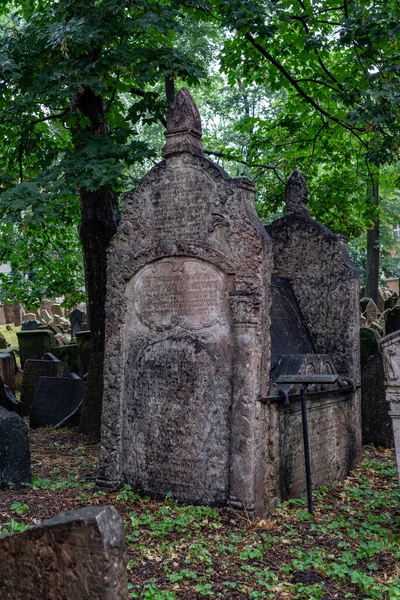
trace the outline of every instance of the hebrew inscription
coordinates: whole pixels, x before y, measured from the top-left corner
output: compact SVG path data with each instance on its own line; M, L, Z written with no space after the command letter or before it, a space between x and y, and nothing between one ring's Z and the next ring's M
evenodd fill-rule
M173 257L156 261L142 269L134 276L133 287L134 310L140 320L150 328L160 330L178 325L185 329L194 330L212 326L217 323L225 323L229 315L228 287L225 275L217 268L200 260L183 257Z

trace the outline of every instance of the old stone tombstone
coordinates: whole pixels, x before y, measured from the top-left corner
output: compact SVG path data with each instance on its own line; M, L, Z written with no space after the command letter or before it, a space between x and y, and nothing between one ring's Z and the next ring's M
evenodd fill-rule
M27 359L40 359L46 352L50 352L52 347L54 344L54 336L52 332L46 329L37 329L37 330L17 332L18 341L20 353L21 367L24 368L24 364Z
M59 378L63 377L64 371L64 367L63 363L54 357L54 360L46 360L28 359L24 365L24 369L21 394L22 413L23 417L29 415L31 406L36 388L39 382L40 377L52 377Z
M379 316L379 312L377 307L374 301L371 299L368 303L365 309L365 314L367 321L369 327L372 323L379 321L378 320Z
M91 335L90 331L86 330L87 331L78 331L75 336L76 342L78 349L79 358L80 362L80 369L79 373L83 376L88 372L90 356L92 352Z
M269 395L275 396L274 380L283 366L288 365L287 374L299 375L316 374L338 374L356 385L360 383L359 298L359 275L349 257L344 236L333 234L325 226L310 218L307 207L307 185L298 170L289 178L286 189L286 205L285 216L267 225L266 230L272 240L273 253L271 346L272 364ZM316 392L318 396L307 402L312 479L316 486L323 485L343 477L357 464L362 452L360 391L348 386L342 390L327 387L322 393L311 386L307 389L307 395ZM288 390L293 398L287 406L282 401L271 404L269 411L269 475L270 497L284 499L297 495L304 490L304 457L299 396Z
M0 405L0 489L12 486L15 487L20 487L24 484L31 483L30 451L27 428L21 417L15 412L11 412ZM3 598L2 578L0 575L0 585L1 597ZM0 562L4 564L4 557Z
M51 519L43 522L24 532L0 537L0 587L2 600L127 600L127 580L125 538L122 520L117 510L111 506L81 508L67 513L62 513Z
M367 328L363 328L360 333L361 353L361 400L362 422L362 434L363 444L373 444L376 446L389 447L393 447L393 432L391 419L389 415L385 392L385 378L383 360L380 345L380 337L375 330Z
M59 303L54 303L51 307L51 311L50 311L53 316L53 319L55 316L62 317L60 318L64 317L64 310Z
M6 349L7 347L7 341L5 337L1 332L0 335L0 349Z
M4 383L9 387L11 392L15 395L15 375L16 367L15 358L11 354L7 353L0 353L0 376Z
M84 402L81 415L79 428L80 432L91 435L98 435L101 425L101 419L102 405L101 400L103 396L103 375L104 353L92 353L89 358L88 375L85 381Z
M21 402L15 396L11 391L9 387L5 384L0 377L0 406L12 412L16 412L17 414L21 415L22 410L21 409Z
M0 325L2 325L6 324L6 322L4 310L4 305L0 305Z
M71 312L69 316L71 327L71 337L76 337L76 334L80 331L81 325L85 321L86 317L85 313L81 310L77 308Z
M36 318L31 319L30 317L30 319L23 322L21 327L21 331L33 331L39 329L43 329L43 324L36 320Z
M395 306L394 308L388 311L386 321L386 332L388 335L397 331L400 330L400 306Z
M164 159L145 176L136 192L126 196L124 217L109 251L107 317L102 428L102 451L99 483L112 486L125 481L140 487L149 495L161 497L170 492L180 501L218 505L225 504L244 510L250 515L264 513L267 486L266 407L256 400L267 391L269 366L269 305L272 253L269 238L255 213L253 184L243 179L233 180L220 168L204 158L201 141L201 125L199 113L188 91L181 89L168 116Z
M63 363L64 367L64 372L66 376L72 372L79 374L81 363L77 344L69 344L69 345L57 347L52 347L52 353Z
M14 304L6 304L4 305L5 323L8 324L13 324L14 322Z
M40 377L39 382L36 388L33 401L31 406L29 423L31 428L36 428L56 425L68 417L78 406L83 398L84 380L72 373L67 377Z
M388 335L381 340L381 346L384 359L385 380L386 392L386 399L389 404L389 414L392 420L395 450L399 482L400 484L400 330Z

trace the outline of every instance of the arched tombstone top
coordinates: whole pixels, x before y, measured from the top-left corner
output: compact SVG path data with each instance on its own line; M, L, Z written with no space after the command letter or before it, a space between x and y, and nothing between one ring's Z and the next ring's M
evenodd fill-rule
M307 206L308 202L308 188L305 180L300 171L296 170L295 169L289 178L286 187L286 199L285 216L294 215L298 215L304 217L309 217L309 210Z
M188 152L198 155L203 156L203 150L201 141L202 135L201 120L199 111L189 91L185 88L181 88L174 101L167 115L167 120L166 143L162 151L163 156L167 158L171 155L180 152Z

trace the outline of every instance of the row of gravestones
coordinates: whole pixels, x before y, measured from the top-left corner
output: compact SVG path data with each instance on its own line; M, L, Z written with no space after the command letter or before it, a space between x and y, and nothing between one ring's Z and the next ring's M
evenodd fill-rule
M396 293L385 289L380 289L381 301L377 306L373 300L369 298L364 298L360 300L361 316L361 328L367 327L376 330L382 337L400 329L400 300ZM386 299L383 301L383 293Z
M42 360L29 359L25 362L22 383L21 399L17 400L5 381L9 381L12 386L12 372L15 368L14 358L9 354L0 354L0 489L12 486L17 487L31 481L30 457L28 430L22 416L29 416L29 423L31 428L50 426L58 428L77 422L83 402L84 386L84 380L74 373L64 377L64 366L53 354L47 353Z

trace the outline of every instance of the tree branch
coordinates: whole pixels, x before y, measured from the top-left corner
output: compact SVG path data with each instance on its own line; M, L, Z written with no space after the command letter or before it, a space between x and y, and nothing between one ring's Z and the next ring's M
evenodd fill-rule
M366 146L365 142L360 137L356 132L365 133L362 129L352 127L329 113L324 109L311 97L301 88L291 74L286 70L284 66L280 63L259 44L256 41L250 33L246 33L245 38L250 42L253 47L259 51L262 56L268 60L271 64L277 68L284 77L294 88L303 99L322 115L346 129L356 136L362 145Z

